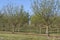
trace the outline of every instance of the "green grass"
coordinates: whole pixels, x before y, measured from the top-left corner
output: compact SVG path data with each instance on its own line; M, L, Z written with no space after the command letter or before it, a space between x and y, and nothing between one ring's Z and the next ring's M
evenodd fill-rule
M9 34L5 33L7 34L1 34L0 32L0 40L47 40L47 36L43 36L35 35L30 35L28 34L29 35L24 34L20 33L22 34ZM53 38L48 39L51 40L53 40ZM56 40L57 40L57 39L56 38Z
M2 32L4 31L0 31L0 40L47 40L47 36L44 36L40 34L41 35L37 34L31 33L33 34L29 33L20 33L20 32L13 34L10 32L4 32L6 31ZM52 36L57 36L55 35L60 36L60 34L49 34ZM53 37L50 37L52 38L48 38L51 40L53 40ZM44 35L45 35L45 34L44 33ZM56 40L57 40L57 39L56 38ZM60 40L60 39L59 38L59 40Z

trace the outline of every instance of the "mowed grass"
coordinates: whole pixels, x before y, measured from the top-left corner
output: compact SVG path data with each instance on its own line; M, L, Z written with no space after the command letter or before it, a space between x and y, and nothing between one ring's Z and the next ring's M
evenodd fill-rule
M38 35L31 35L19 34L0 34L0 40L47 40L47 38L43 36L38 36L40 35L36 36Z
M0 32L0 40L48 40L46 35L44 34L45 35L39 34L41 35L35 34L30 35L32 34L30 33L18 33L12 34L11 32L7 32L3 31L5 32L1 31ZM57 36L55 35L60 36L60 34L51 34L51 36ZM53 40L55 38L52 37L50 38L49 39L49 40ZM59 38L59 40L60 40L60 39Z

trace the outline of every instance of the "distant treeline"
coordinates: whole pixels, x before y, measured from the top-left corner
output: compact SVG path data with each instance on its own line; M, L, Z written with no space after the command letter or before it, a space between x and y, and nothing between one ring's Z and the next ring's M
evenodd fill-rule
M30 13L25 11L24 8L24 6L23 5L14 7L13 5L7 5L5 8L4 6L2 10L0 10L0 31L9 31L13 33L16 32L24 32L37 33L48 33L46 34L51 33L60 33L59 29L60 31L60 16L59 11L60 13L59 9L60 11L60 3L59 5L60 1L59 0L55 1L56 0L43 0L41 1L37 0L33 2L31 6L32 8L31 12L32 10L32 15L30 15ZM27 4L27 6L28 6L28 5Z

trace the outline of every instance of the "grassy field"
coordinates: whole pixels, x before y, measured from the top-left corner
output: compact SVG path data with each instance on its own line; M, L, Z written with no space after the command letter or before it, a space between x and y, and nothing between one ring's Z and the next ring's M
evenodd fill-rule
M20 33L18 34L13 34L9 33L11 34L7 33L0 33L0 40L47 40L47 36L37 35L33 34L35 35L25 34ZM48 39L51 40L53 40L53 38ZM60 39L56 39L56 40L60 40Z
M0 40L47 40L46 37L34 35L30 35L20 34L0 34Z

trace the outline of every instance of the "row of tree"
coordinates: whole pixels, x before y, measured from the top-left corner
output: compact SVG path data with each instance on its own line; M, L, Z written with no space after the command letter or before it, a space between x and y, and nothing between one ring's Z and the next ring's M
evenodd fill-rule
M29 23L29 13L25 11L24 10L22 5L19 9L18 7L14 8L14 7L10 5L8 6L4 9L4 10L0 12L0 30L7 31L14 31L12 32L16 31L14 30L19 31L21 26L22 28L24 25L28 25Z
M49 31L51 34L51 31L56 31L57 33L57 29L59 32L60 29L57 28L60 28L60 24L59 26L60 22L60 15L59 14L60 10L59 12L60 8L60 3L59 5L60 1L58 0L37 0L33 2L32 5L32 13L34 14L30 15L29 16L30 13L25 11L23 7L24 6L18 7L14 7L11 5L9 5L3 8L4 9L0 11L0 30L3 31L10 31L14 33L15 32L30 32L41 33L45 33L49 34Z

